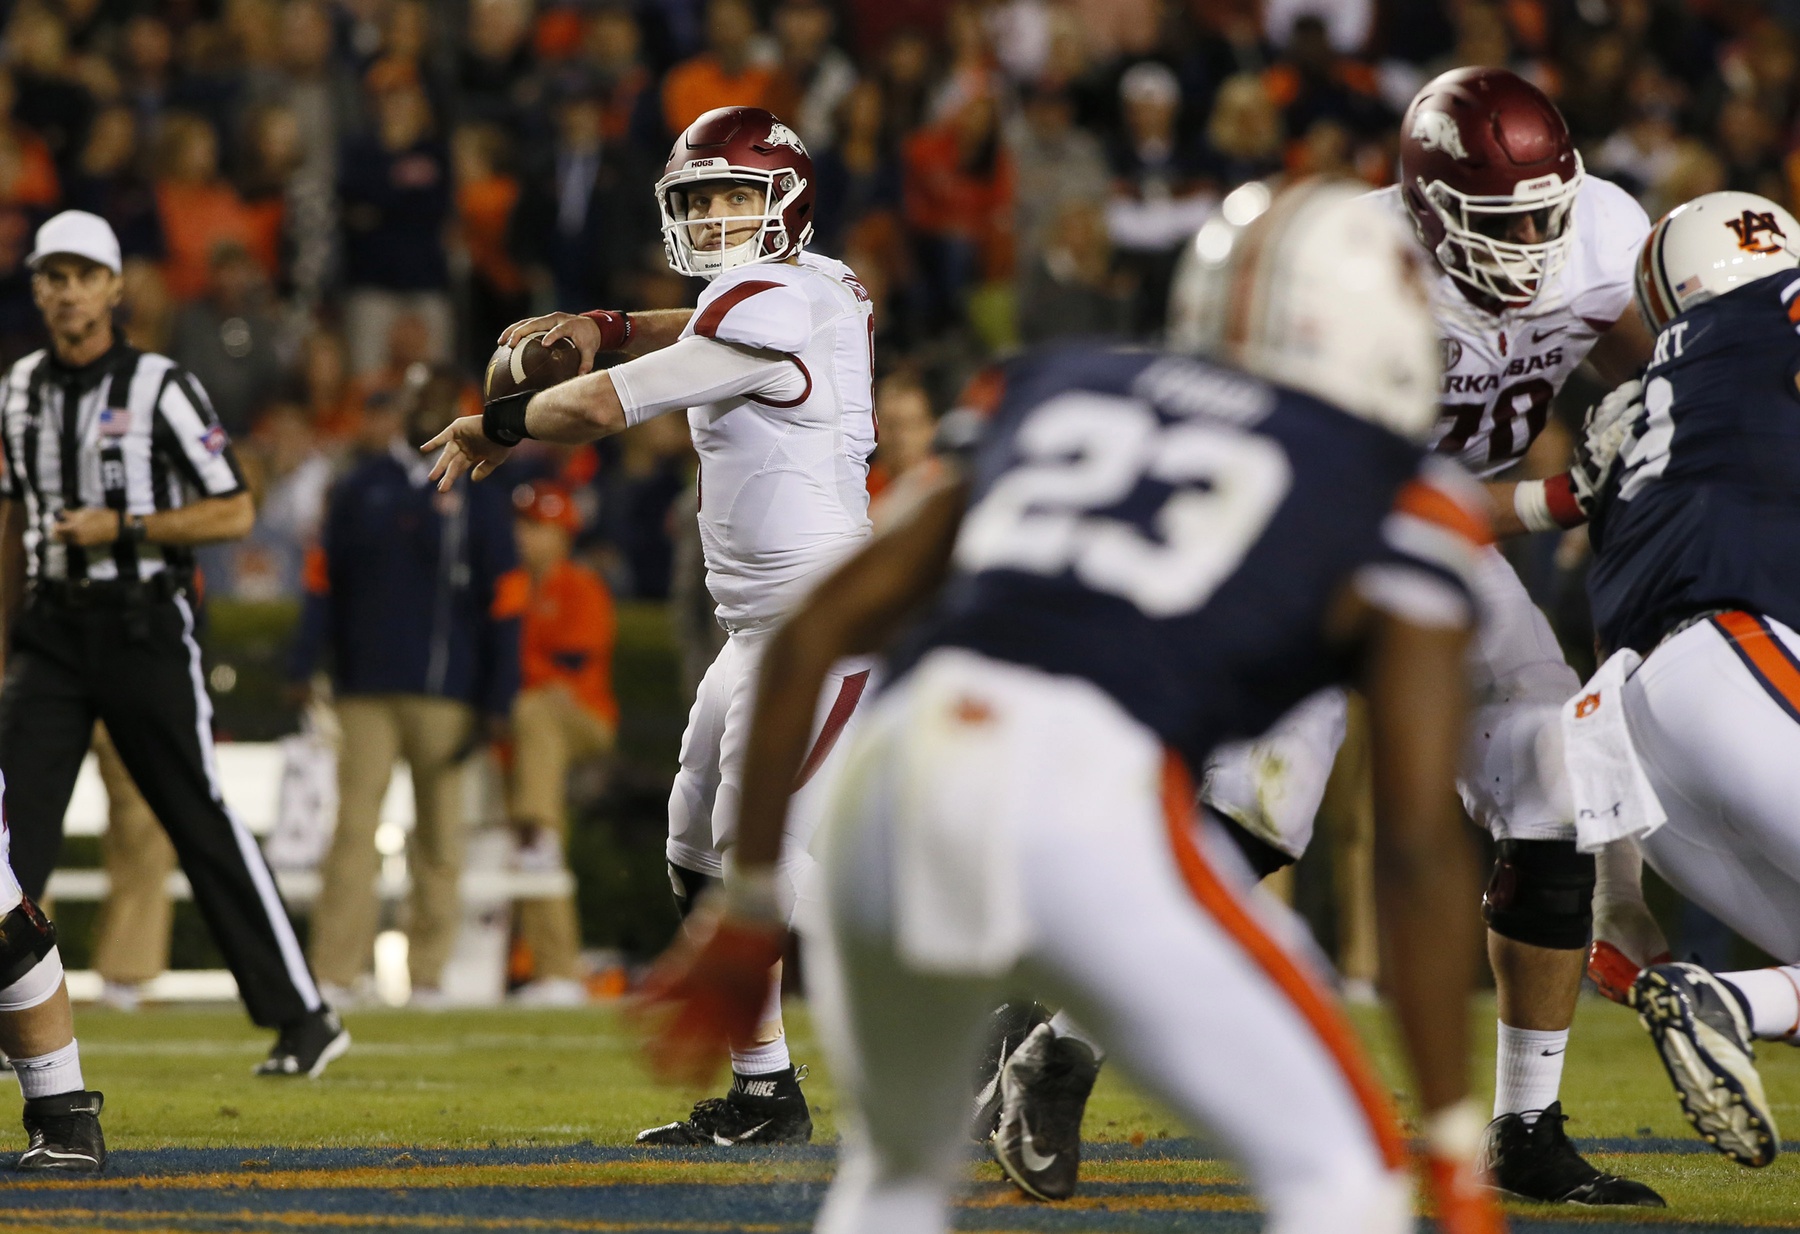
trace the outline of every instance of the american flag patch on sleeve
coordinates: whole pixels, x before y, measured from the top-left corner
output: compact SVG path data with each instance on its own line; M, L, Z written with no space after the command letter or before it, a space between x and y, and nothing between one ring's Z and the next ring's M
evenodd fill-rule
M101 409L97 422L100 435L112 437L122 437L129 433L131 426L131 414L128 408L106 407Z

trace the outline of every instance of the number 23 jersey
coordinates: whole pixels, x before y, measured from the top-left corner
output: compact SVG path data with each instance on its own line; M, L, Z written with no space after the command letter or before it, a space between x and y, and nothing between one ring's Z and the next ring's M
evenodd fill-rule
M1519 460L1548 421L1551 401L1602 334L1632 307L1634 263L1650 228L1648 218L1634 199L1616 184L1586 175L1573 212L1573 241L1566 261L1548 279L1532 304L1495 314L1470 303L1457 282L1420 253L1435 275L1427 280L1442 347L1441 418L1434 435L1433 449L1458 460L1475 475L1492 476ZM1371 195L1395 211L1411 234L1411 222L1396 186Z
M953 646L1095 683L1197 767L1220 740L1259 733L1303 696L1350 675L1355 649L1329 644L1322 633L1328 604L1348 582L1376 604L1423 624L1458 625L1471 618L1469 578L1477 542L1486 537L1482 493L1460 471L1388 432L1315 399L1203 362L1142 352L1076 349L1025 357L1010 364L973 459L969 506L955 546L952 575L936 610L894 668L898 677L930 647Z

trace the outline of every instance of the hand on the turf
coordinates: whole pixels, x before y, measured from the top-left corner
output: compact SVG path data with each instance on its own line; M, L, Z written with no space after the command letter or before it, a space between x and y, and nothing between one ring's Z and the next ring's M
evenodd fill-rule
M500 342L510 347L516 346L524 339L534 334L545 333L542 344L547 349L565 337L574 344L581 356L578 376L592 372L594 356L605 347L605 336L601 325L592 319L579 315L561 312L553 312L522 320L508 327L500 337Z
M430 480L435 481L440 491L447 493L462 474L470 473L475 481L484 479L509 456L510 449L491 440L483 432L481 416L465 416L458 419L420 448L426 454L442 450L430 473Z
M773 966L782 958L786 929L774 924L744 922L721 915L713 905L703 905L690 916L681 934L654 966L633 1013L645 1032L645 1050L653 1072L663 1079L697 1085L708 1082L729 1054L730 1043L750 1040L766 1008Z
M1444 1234L1505 1234L1507 1225L1491 1190L1473 1160L1428 1153L1424 1160L1439 1227Z

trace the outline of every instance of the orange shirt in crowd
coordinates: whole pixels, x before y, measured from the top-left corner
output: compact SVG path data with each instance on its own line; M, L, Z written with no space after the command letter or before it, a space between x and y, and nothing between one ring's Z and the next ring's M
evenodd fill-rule
M507 249L508 225L521 192L518 181L509 176L495 175L465 182L457 188L456 198L462 236L472 267L497 291L503 294L515 294L524 289L524 279Z
M530 690L561 682L584 707L616 727L619 709L612 689L612 663L616 634L616 618L612 597L597 573L567 560L551 570L533 590L523 616L521 639L521 689Z
M767 107L771 100L774 72L766 67L750 65L736 76L727 75L715 56L705 52L670 69L664 81L663 100L666 122L671 132L679 133L701 115L715 108L727 106Z
M163 182L155 188L167 252L163 275L170 296L184 302L204 296L210 283L210 263L213 249L223 241L241 244L272 278L274 274L274 239L264 219L262 228L234 189L225 183L197 184Z
M990 175L975 175L961 167L958 139L954 125L944 123L917 131L904 141L904 211L908 224L925 234L971 240L979 246L984 274L991 279L1009 274L1012 263L1011 223L1014 176L1011 160L1003 146L996 153Z

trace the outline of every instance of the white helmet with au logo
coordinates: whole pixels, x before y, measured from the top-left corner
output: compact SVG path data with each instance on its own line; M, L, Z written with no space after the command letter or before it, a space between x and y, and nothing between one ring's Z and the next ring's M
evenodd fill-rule
M1298 389L1409 438L1424 441L1436 421L1440 367L1438 340L1414 246L1397 219L1367 198L1366 186L1346 180L1308 179L1272 193L1269 186L1254 181L1233 191L1184 251L1171 292L1168 343L1174 349L1208 354L1272 382Z
M1725 191L1706 194L1672 210L1655 224L1641 251L1636 274L1636 301L1647 324L1655 331L1695 305L1781 271L1800 268L1800 221L1774 201L1748 192Z

